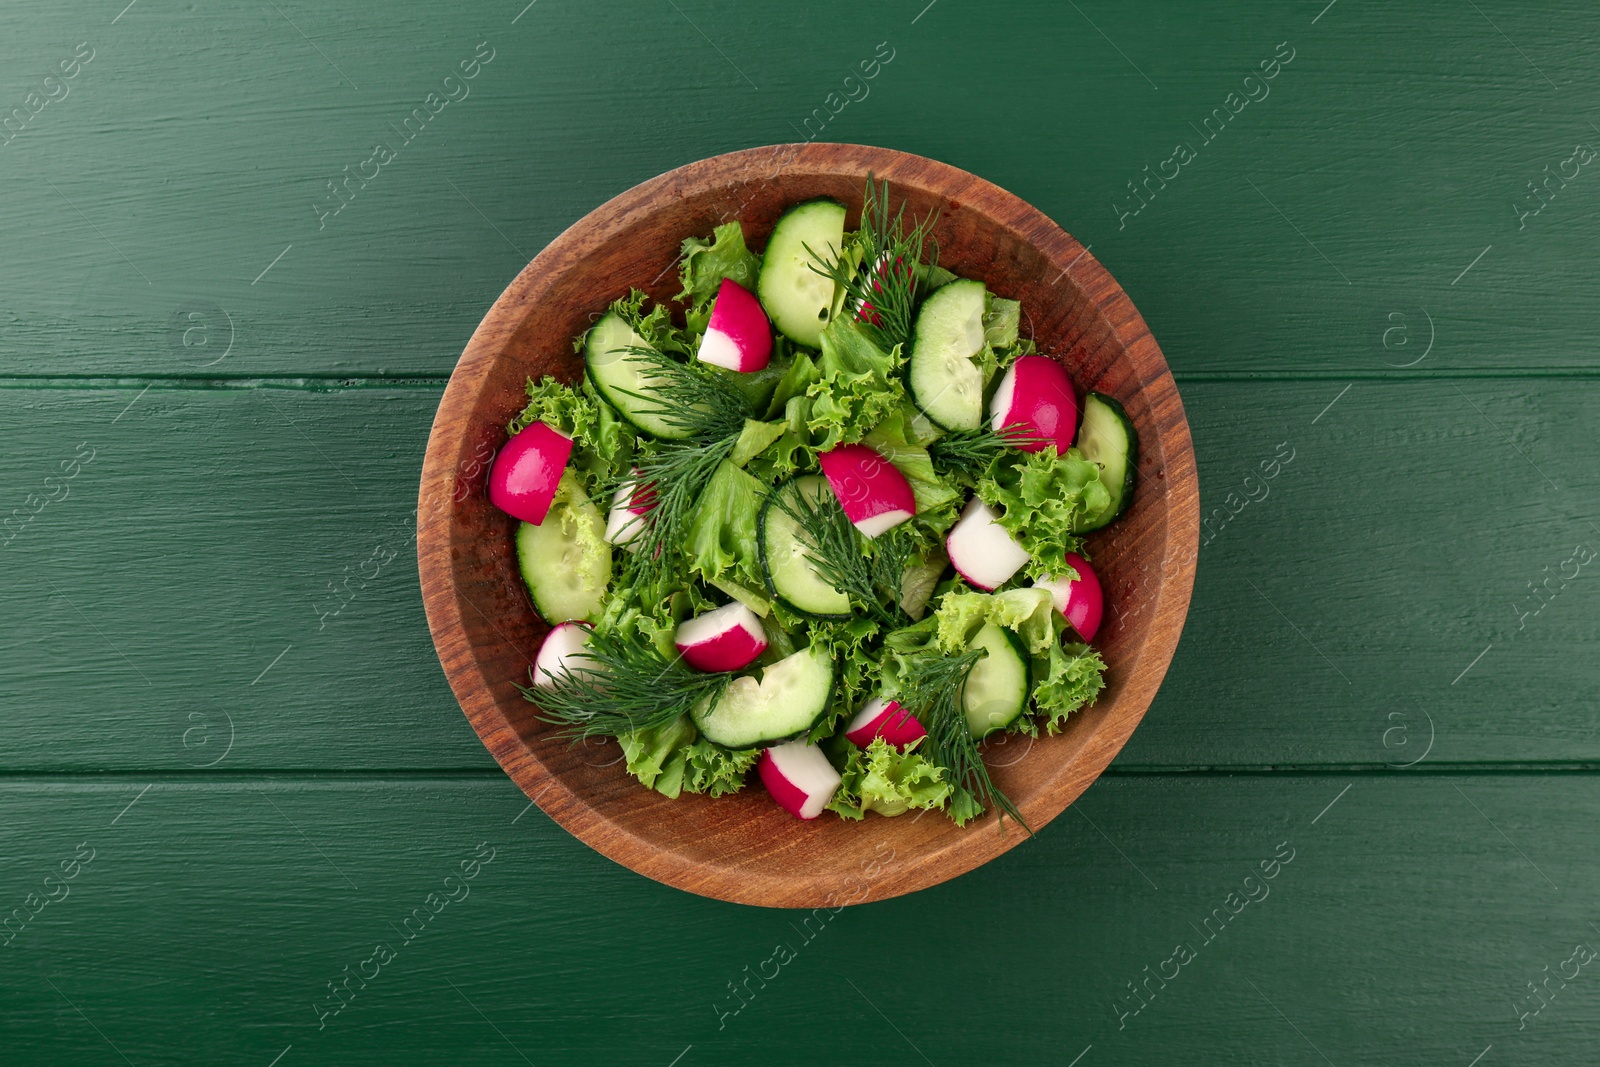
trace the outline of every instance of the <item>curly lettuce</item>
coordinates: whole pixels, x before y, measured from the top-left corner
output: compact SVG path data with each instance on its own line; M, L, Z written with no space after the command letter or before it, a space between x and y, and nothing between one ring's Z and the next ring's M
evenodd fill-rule
M914 809L943 808L950 798L951 788L944 769L916 751L921 742L915 742L900 751L879 736L864 750L845 742L837 756L842 761L841 784L827 808L845 818L859 821L869 810L892 818Z
M954 654L967 648L976 632L989 621L1018 633L1030 655L1042 655L1055 641L1052 597L1046 589L1020 588L993 594L954 590L942 596L933 616L937 626L937 639L940 649L947 654Z
M821 352L817 365L821 380L811 383L805 394L808 406L803 423L817 452L826 451L840 444L858 442L903 404L905 393L897 373L901 360L899 345L887 353L873 343L848 315L833 320L821 335Z
M832 735L838 722L854 713L876 690L878 683L879 655L870 646L880 630L878 623L868 617L857 617L848 620L815 622L810 625L810 644L823 646L835 664L835 680L828 710L809 735L810 742L816 743Z
M683 288L676 298L690 305L687 316L690 331L704 333L713 300L723 279L730 279L750 291L755 292L761 262L760 257L747 248L740 221L734 220L715 227L711 239L691 237L682 241L680 278Z
M532 423L541 421L572 438L574 445L571 463L587 489L591 490L628 467L635 451L635 434L610 406L600 398L587 378L576 384L568 384L548 375L538 380L527 378L526 391L529 403L506 425L507 433L513 436Z
M686 717L680 717L662 726L619 736L628 771L643 784L670 798L675 798L682 793L703 793L715 797L738 791L743 787L747 773L759 756L759 749L728 750L701 737Z
M1034 656L1033 673L1038 680L1033 691L1033 700L1049 734L1057 734L1069 715L1080 708L1094 703L1104 685L1103 676L1105 665L1099 653L1085 644L1063 644L1053 642L1044 656Z
M1083 542L1078 532L1084 524L1108 508L1111 494L1100 480L1100 468L1074 448L1059 456L1052 445L1038 452L1009 454L996 462L976 484L975 491L997 514L997 521L1017 538L1030 557L1025 573L1036 579L1062 574L1067 567L1065 553L1079 551Z
M757 555L757 523L768 489L762 482L727 459L719 464L699 498L687 534L683 552L690 570L708 580L724 579L752 589L762 587L763 579Z

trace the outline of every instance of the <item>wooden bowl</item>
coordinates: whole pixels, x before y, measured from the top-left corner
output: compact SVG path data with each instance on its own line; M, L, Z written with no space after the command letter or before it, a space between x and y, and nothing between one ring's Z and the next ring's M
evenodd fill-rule
M941 814L798 821L774 805L755 777L741 794L715 799L687 795L668 801L628 776L615 743L573 746L556 739L517 690L548 627L534 612L513 556L513 521L489 505L483 485L489 459L505 439L504 425L525 404L524 381L547 374L574 381L583 371L571 341L633 284L666 301L678 290L676 263L681 241L737 217L757 250L787 204L826 194L850 204L854 227L868 173L887 180L915 217L937 210L941 264L1022 303L1024 332L1066 364L1078 389L1105 391L1121 400L1140 434L1139 474L1130 511L1090 540L1089 549L1111 605L1097 641L1108 667L1106 687L1095 706L1073 715L1063 734L988 748L993 777L1036 831L1065 809L1108 765L1144 715L1170 663L1190 601L1198 535L1198 492L1192 444L1180 399L1161 352L1127 295L1086 249L1035 208L985 180L933 160L879 148L817 143L753 149L702 160L646 182L603 204L556 239L516 277L478 325L452 376L433 425L423 468L418 519L420 577L430 626L443 667L470 723L510 777L557 822L601 853L643 875L696 894L747 904L810 909L887 898L943 882L998 856L1028 836L1012 822L1002 831L992 813L961 830Z

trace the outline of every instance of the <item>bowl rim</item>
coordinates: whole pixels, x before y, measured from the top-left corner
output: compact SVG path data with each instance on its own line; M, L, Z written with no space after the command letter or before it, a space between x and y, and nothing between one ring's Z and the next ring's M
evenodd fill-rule
M484 315L451 374L430 432L422 469L417 515L418 567L426 614L437 654L462 711L489 752L527 796L568 832L614 861L659 882L714 899L765 906L830 907L837 903L836 879L757 873L746 867L718 868L671 851L594 807L543 762L506 717L475 655L452 567L451 535L456 509L445 505L456 491L456 457L474 428L473 416L494 362L557 275L578 263L582 246L627 229L662 196L685 198L727 186L731 177L804 164L835 168L851 165L894 183L896 171L915 172L918 184L964 202L981 202L986 217L1019 233L1062 272L1052 286L1069 279L1101 316L1139 373L1133 380L1152 406L1169 405L1175 414L1160 428L1166 496L1162 564L1176 564L1154 587L1156 601L1147 641L1112 670L1124 671L1114 708L1022 807L1035 832L1062 812L1100 776L1142 720L1173 658L1190 604L1197 560L1199 524L1198 478L1187 418L1164 356L1134 304L1097 258L1045 214L1001 187L948 164L896 150L849 144L806 142L757 147L708 157L663 173L614 196L569 226L519 272ZM997 820L986 818L951 841L872 881L850 903L884 899L936 885L978 867L1015 846L1026 834L997 831Z

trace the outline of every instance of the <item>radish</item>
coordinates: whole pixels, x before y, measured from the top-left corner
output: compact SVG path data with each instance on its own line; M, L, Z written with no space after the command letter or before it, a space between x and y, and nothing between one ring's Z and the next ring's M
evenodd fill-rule
M757 767L762 781L779 806L804 821L816 818L832 798L843 779L818 747L808 744L802 739L763 749Z
M946 540L947 555L958 572L970 583L984 590L992 590L1007 582L1029 559L1028 553L996 519L995 514L976 495L967 505L960 518L949 531Z
M509 440L496 457L489 476L488 485L490 502L505 513L533 525L539 525L547 514L572 450L572 438L542 422L530 424Z
M916 510L914 494L906 478L891 462L868 446L860 444L846 444L819 455L820 466L847 517L865 537L874 538L912 517Z
M654 492L648 487L638 487L632 479L623 483L614 494L603 538L609 543L634 551L638 548L633 543L643 532L646 524L643 517L651 511L655 504Z
M1057 361L1046 356L1028 355L1017 359L1004 374L991 402L991 428L998 434L1008 427L1015 427L1040 440L1015 445L1023 452L1036 452L1051 444L1063 455L1072 445L1078 421L1079 407L1072 384L1066 372Z
M684 661L695 669L708 672L733 671L749 665L768 647L761 621L750 608L741 603L734 602L688 620L678 625L674 642Z
M566 622L553 627L548 633L537 654L534 666L533 686L548 688L555 685L558 678L573 670L586 670L585 666L571 662L576 658L590 659L586 651L590 632L589 624L578 622Z
M1064 576L1053 577L1036 582L1034 587L1049 591L1054 602L1055 609L1065 616L1077 633L1086 641L1092 640L1101 623L1104 605L1102 588L1095 573L1081 556L1068 552L1064 559L1078 574L1078 579L1069 579Z
M918 720L896 702L877 697L867 702L846 727L845 737L858 747L865 748L875 737L882 736L890 745L903 746L926 736L926 730Z
M751 372L764 369L769 362L772 346L772 335L770 322L755 295L734 281L725 278L721 282L697 356L702 361L734 371Z

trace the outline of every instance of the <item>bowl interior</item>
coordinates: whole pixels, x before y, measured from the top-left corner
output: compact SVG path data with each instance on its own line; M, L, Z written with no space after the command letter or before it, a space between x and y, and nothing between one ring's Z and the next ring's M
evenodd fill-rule
M548 374L574 381L583 371L571 341L633 284L666 301L678 290L676 262L682 240L736 217L758 251L785 206L824 194L851 204L850 227L856 224L867 173L886 179L914 216L936 212L941 264L1023 304L1023 328L1043 351L1063 360L1079 390L1098 390L1119 398L1140 433L1138 483L1127 515L1089 540L1089 552L1111 604L1096 643L1108 664L1106 688L1095 706L1074 715L1061 735L990 744L987 757L995 780L1036 830L1064 809L1108 764L1149 706L1176 646L1192 587L1198 527L1198 498L1191 442L1178 395L1163 357L1131 302L1096 260L1050 220L1018 198L966 172L916 156L858 145L779 145L715 157L663 175L605 203L553 242L507 288L473 336L448 386L428 444L419 510L419 560L430 625L450 682L481 739L516 782L554 818L596 849L645 875L696 893L751 904L812 908L888 897L938 883L983 863L1027 837L1015 824L1002 831L992 815L961 830L942 815L798 822L774 805L755 780L739 795L714 799L686 795L670 802L628 776L615 743L572 746L556 739L517 691L547 628L531 607L512 552L513 521L489 505L483 485L489 459L505 439L504 425L523 406L525 380Z

